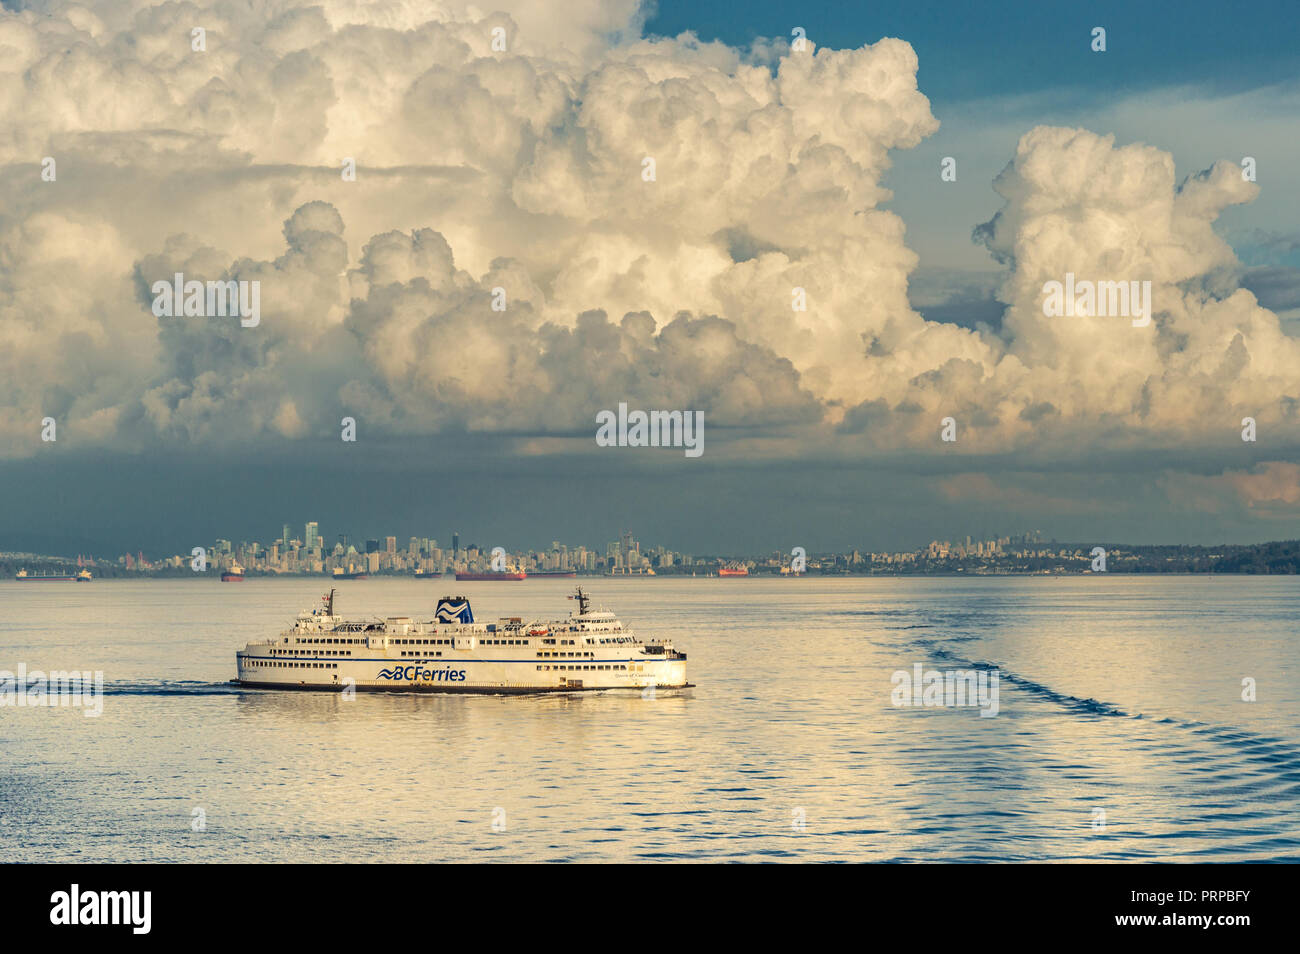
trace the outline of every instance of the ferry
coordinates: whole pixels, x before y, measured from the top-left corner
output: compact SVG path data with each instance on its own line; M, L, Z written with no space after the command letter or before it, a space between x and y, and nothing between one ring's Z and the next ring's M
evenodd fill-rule
M575 596L578 608L563 619L525 623L521 617L504 618L492 623L476 622L468 599L454 595L439 600L433 619L419 621L406 616L349 620L335 613L335 589L323 596L321 609L300 613L292 627L265 642L251 643L236 653L237 684L251 688L337 691L347 688L366 691L493 693L533 693L628 689L687 689L686 654L675 649L669 640L643 639L624 626L613 612L592 609L590 597L579 587Z

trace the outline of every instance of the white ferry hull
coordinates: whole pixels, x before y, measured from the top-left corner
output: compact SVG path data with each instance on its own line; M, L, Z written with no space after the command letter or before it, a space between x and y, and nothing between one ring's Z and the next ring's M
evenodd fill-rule
M685 660L637 660L626 657L577 662L539 662L535 659L514 660L448 659L384 659L344 660L307 657L277 658L242 652L237 653L238 685L251 688L340 691L350 686L359 691L457 693L533 693L620 689L643 690L650 686L663 690L688 688Z

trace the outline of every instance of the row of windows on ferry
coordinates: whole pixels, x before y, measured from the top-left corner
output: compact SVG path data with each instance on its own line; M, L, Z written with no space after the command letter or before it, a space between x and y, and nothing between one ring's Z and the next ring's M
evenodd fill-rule
M342 638L326 638L306 639L300 638L295 641L299 644L318 645L364 645L366 641ZM453 645L453 639L420 639L398 638L389 641L397 645ZM527 639L478 639L480 645L531 645L531 641ZM635 643L635 639L631 637L612 637L607 639L589 640L602 645ZM556 645L556 639L543 639L538 642L543 645ZM576 645L576 641L571 639L561 639L559 645Z
M595 654L591 652L551 652L537 651L537 658L592 658ZM442 651L435 651L431 652L427 651L422 652L418 651L401 651L401 657L416 657L429 656L442 657Z
M595 654L589 651L570 651L566 652L550 651L537 651L538 658L592 658ZM442 657L442 651L411 651L403 650L400 655L404 658L429 656ZM351 656L351 651L345 650L317 650L318 654L327 655ZM294 655L297 651L289 650L271 649L271 655ZM429 641L407 640L397 642L408 643L424 643Z

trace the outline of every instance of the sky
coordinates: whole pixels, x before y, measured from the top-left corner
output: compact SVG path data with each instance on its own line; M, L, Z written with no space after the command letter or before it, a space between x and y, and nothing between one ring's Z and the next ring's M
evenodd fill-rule
M252 0L244 4L3 2L0 23L0 551L180 553L218 538L266 540L315 519L328 539L415 535L521 548L562 542L601 546L626 527L646 544L708 554L910 548L938 539L1027 531L1076 542L1244 542L1300 536L1300 146L1295 4L1110 4L732 3L607 0L506 0L495 13L459 0ZM619 406L703 415L704 451L598 444L596 415ZM1069 275L1088 282L1150 282L1150 319L1044 313L1045 287ZM258 288L257 317L170 314L159 297L175 277Z

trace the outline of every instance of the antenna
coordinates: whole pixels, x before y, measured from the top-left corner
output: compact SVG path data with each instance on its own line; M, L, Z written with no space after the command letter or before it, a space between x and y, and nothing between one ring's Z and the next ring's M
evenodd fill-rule
M322 598L324 605L326 615L330 616L334 616L334 600L335 588L331 588L328 594L325 594Z
M568 598L577 600L579 604L579 609L578 616L586 615L589 601L589 597L585 594L580 586L576 589L576 594L568 597Z

